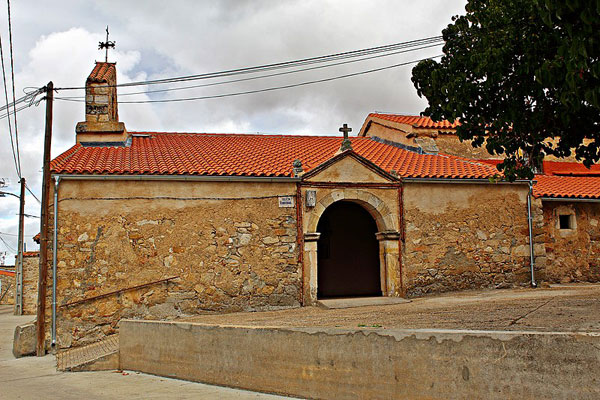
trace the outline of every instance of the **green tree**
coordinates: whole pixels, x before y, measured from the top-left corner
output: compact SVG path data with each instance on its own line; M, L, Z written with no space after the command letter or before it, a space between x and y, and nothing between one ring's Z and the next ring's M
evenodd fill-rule
M452 22L443 32L445 43L441 61L425 60L414 67L412 79L419 95L425 97L429 104L424 113L435 119L460 119L461 124L456 133L463 140L472 140L475 147L484 145L490 154L503 155L505 160L499 167L510 181L518 177L532 178L534 169L547 154L562 157L569 156L573 148L576 158L588 166L600 160L600 0L468 0L465 15L453 17Z

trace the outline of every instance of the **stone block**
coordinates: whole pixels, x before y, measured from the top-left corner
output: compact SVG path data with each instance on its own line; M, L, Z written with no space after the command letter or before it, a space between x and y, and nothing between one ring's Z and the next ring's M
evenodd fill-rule
M345 195L343 191L335 191L331 193L331 196L334 202L337 201L339 201L345 199Z
M104 95L96 94L94 97L94 101L95 103L104 104L108 104L109 100L108 95Z
M13 344L13 355L17 358L33 355L36 353L36 325L35 321L27 324L20 325L15 328Z
M279 243L279 238L275 237L266 237L262 239L262 241L263 243L268 245L273 244Z

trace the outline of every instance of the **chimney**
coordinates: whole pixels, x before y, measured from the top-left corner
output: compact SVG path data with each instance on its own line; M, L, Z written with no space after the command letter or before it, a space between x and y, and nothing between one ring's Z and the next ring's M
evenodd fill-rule
M118 113L116 70L116 63L96 62L96 64L86 81L85 121L78 123L76 127L76 137L77 143L81 143L85 145L95 145L122 146L126 144L128 136L124 123L119 122Z

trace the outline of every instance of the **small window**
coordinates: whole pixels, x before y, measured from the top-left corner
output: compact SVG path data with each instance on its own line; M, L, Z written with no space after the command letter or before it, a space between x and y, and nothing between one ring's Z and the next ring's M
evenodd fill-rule
M573 215L571 214L567 214L563 215L559 215L559 229L573 229L573 222L572 224Z

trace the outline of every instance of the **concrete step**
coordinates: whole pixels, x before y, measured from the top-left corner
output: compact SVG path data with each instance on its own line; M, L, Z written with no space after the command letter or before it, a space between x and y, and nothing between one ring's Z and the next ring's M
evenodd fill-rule
M119 368L119 335L112 335L102 340L85 346L64 350L56 354L57 368L60 371L90 371L111 370Z
M343 298L321 299L317 303L321 308L330 309L338 309L360 307L380 305L387 305L407 303L411 301L406 299L397 297L386 297L381 296L377 297L365 297Z

